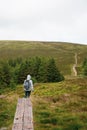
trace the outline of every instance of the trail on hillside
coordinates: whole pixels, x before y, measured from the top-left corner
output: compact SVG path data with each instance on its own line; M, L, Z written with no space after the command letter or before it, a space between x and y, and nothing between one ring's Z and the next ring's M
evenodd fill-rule
M75 53L75 65L74 63L73 68L74 76L77 76L77 69L76 71L77 63L77 53Z

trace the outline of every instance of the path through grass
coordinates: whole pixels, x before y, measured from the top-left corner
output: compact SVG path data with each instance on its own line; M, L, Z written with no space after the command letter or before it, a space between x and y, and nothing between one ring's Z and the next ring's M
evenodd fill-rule
M32 93L31 98L33 107L34 125L34 130L87 130L87 79L82 78L80 78L75 79L68 79L62 82L56 83L41 83L37 84L34 88L34 92ZM8 130L11 130L15 113L17 102L18 98L23 97L24 97L23 87L24 86L20 85L14 90L8 90L3 92L3 96L4 94L6 97L2 99L0 99L0 127L8 127Z

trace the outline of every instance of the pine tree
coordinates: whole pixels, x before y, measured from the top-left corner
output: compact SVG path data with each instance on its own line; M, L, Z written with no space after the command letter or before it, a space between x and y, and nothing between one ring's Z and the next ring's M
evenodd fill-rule
M41 63L39 67L38 74L38 81L41 82L46 82L47 80L47 74L46 65L47 67L45 60L44 62L44 58L42 62L41 60Z
M47 81L50 82L58 82L64 80L63 74L62 76L56 66L55 61L53 58L49 60L47 68Z
M82 69L83 67L83 75L87 76L87 58L85 58L83 62Z
M34 76L37 81L38 79L38 77L39 73L38 75L40 65L41 63L41 58L37 57L33 60L32 70L33 68L33 76Z
M25 62L21 64L18 72L18 83L23 83L25 79L28 72L27 70L26 63Z
M8 60L8 64L12 67L16 67L16 60L10 59Z
M0 77L2 81L2 84L5 84L7 87L10 83L11 79L11 70L9 65L7 64L9 63L3 63L1 71L1 77Z
M26 78L26 77L28 74L32 75L31 61L28 59L23 62L22 63L20 66L17 74L18 78L18 83L23 83Z

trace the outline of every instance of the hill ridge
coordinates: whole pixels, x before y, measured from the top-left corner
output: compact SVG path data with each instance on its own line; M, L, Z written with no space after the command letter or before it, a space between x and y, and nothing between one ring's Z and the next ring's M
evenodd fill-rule
M31 57L37 57L35 56L49 58L51 57L55 59L57 67L58 67L61 72L65 75L71 75L72 71L71 73L71 65L72 67L75 62L75 60L73 56L76 52L78 55L78 66L81 66L85 57L86 57L87 53L87 45L76 44L66 43L54 42L56 43L50 42L52 43L48 42L35 42L31 41L33 42L23 41L0 41L0 60L3 60L14 59L18 57L22 57L24 59Z

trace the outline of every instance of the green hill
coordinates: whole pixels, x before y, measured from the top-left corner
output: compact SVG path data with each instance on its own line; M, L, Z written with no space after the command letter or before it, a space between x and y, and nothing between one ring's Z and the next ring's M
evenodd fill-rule
M23 41L0 41L0 60L6 60L12 58L12 59L15 58L20 57L25 58L38 56L47 57L51 57L55 58L56 63L59 69L64 75L71 75L72 72L71 71L72 67L75 62L74 56L76 52L77 53L78 63L78 67L80 67L81 66L83 61L87 54L87 45L75 44L70 43L56 42L37 42L29 41L31 42Z
M60 83L42 84L37 85L37 87L35 87L35 90L32 96L34 113L35 129L36 130L74 130L86 130L87 128L87 107L86 101L87 99L87 79L80 79L82 78L78 79L67 80Z
M87 45L74 44L70 43L50 42L37 42L29 41L31 42L21 41L0 41L0 62L5 61L9 59L14 59L18 57L22 57L24 59L26 58L39 56L44 57L52 57L55 59L56 63L57 66L62 73L66 76L65 81L64 81L57 83L38 83L34 85L34 91L31 96L32 103L33 107L34 123L34 129L37 130L87 130L87 78L83 78L78 76L74 77L70 75L72 75L72 70L73 66L75 63L75 54L77 54L77 69L80 75L81 71L81 67L84 59L87 55ZM17 87L13 89L12 87L3 87L3 89L0 89L0 130L3 126L4 127L8 128L8 130L12 130L12 126L15 112L18 98L23 97L24 97L23 86L24 85L17 85Z
M34 129L37 130L87 130L87 79L83 78L78 78L76 79L70 79L63 81L59 83L40 83L35 85L34 87L34 91L31 96L31 98L33 106L34 124ZM0 99L0 127L8 127L8 130L11 130L14 116L16 108L17 103L17 99L20 97L24 97L23 86L19 84L15 90L11 90L9 89L3 90L3 98Z

